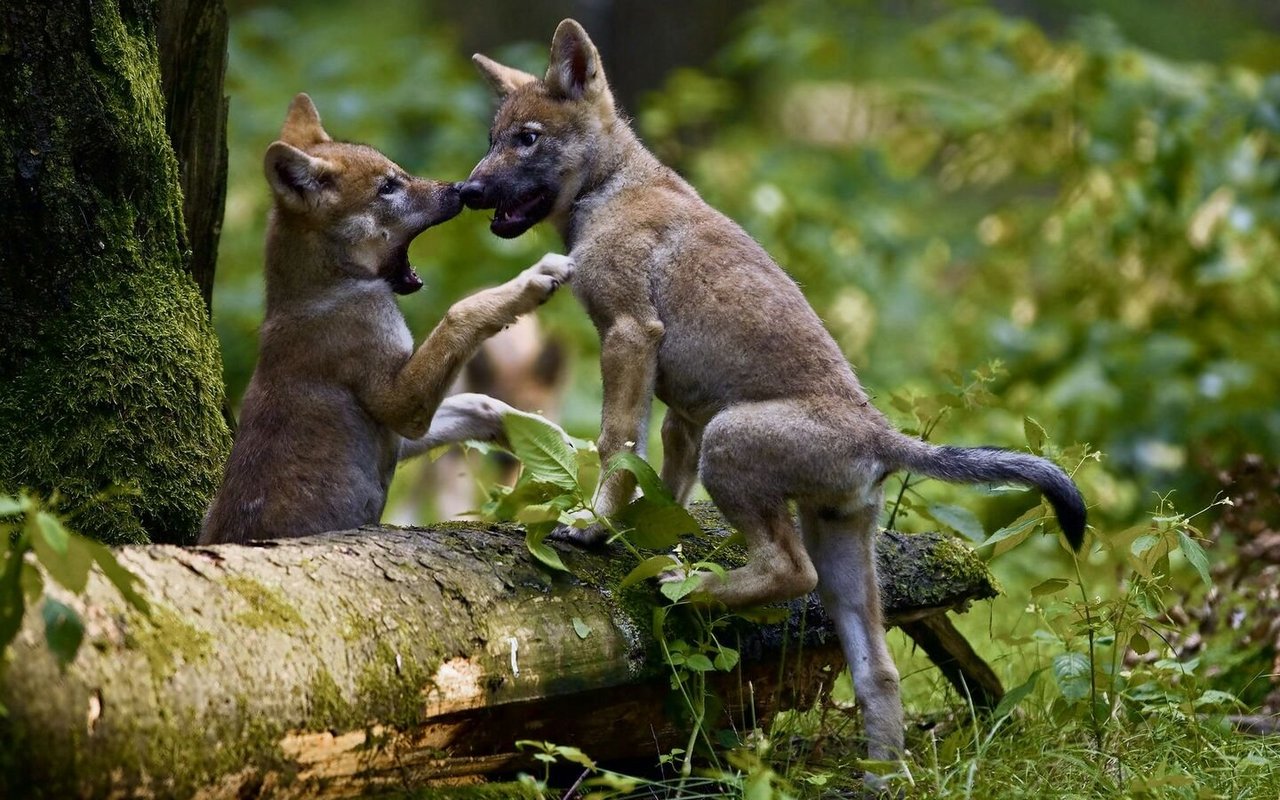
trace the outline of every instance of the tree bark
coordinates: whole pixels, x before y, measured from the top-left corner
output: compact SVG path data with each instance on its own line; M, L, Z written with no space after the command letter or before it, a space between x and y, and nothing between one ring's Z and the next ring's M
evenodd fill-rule
M356 797L378 789L418 787L443 778L528 766L512 743L528 738L578 746L597 759L632 757L685 746L683 726L662 711L671 695L670 678L653 635L653 608L665 603L651 582L617 588L635 560L623 551L560 550L573 575L549 572L528 554L519 528L447 522L425 530L379 528L250 545L183 549L164 545L119 549L119 559L142 578L155 610L150 623L126 611L112 589L95 575L83 600L70 599L90 624L79 659L62 675L41 639L39 614L32 614L18 639L1 698L10 714L0 722L0 759L5 759L0 797ZM734 727L766 721L780 707L809 702L831 683L843 661L835 636L814 597L792 603L782 624L756 625L739 619L716 635L743 653L739 670L715 675ZM967 548L946 536L885 534L880 539L881 581L890 622L924 618L996 593L985 567ZM702 508L702 520L719 535L686 542L686 549L706 553L726 535L713 514ZM729 546L714 556L728 567L741 562L742 553ZM687 636L676 623L669 636Z
M210 310L218 247L225 203L228 152L226 141L228 101L223 92L227 62L228 20L223 0L160 0L158 28L159 66L165 101L165 123L179 166L187 246L190 254L187 269L196 282L206 306Z
M177 163L167 134L156 37L158 10L155 0L50 1L4 4L0 32L0 213L6 232L0 239L0 443L0 493L30 487L44 494L57 492L76 529L107 542L193 541L228 452L231 438L221 414L223 388L217 342L196 285L188 274Z

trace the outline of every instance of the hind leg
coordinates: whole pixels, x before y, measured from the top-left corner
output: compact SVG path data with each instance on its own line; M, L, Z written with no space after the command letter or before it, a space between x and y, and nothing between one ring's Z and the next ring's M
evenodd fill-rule
M877 581L874 548L876 524L881 504L881 490L877 489L853 498L842 508L803 504L800 509L801 524L806 548L817 570L819 594L827 613L835 625L852 674L857 700L863 716L868 742L868 755L872 760L888 761L900 759L904 754L903 721L898 674L887 645Z
M697 481L698 463L701 445L702 428L683 418L673 409L668 408L662 426L663 458L661 478L678 503L685 505Z
M730 607L742 607L783 600L806 594L816 585L817 576L787 507L787 487L794 482L787 455L803 434L795 429L793 409L783 403L761 403L733 407L718 414L704 430L699 469L703 484L726 520L747 538L748 563L720 578L706 575L701 590Z

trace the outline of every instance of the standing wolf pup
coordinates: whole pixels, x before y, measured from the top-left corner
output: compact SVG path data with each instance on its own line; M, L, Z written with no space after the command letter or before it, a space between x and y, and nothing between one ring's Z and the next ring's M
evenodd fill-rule
M495 208L491 231L512 238L546 218L558 229L577 264L573 287L600 333L604 402L599 448L603 462L625 449L643 447L653 394L670 407L663 424L663 478L676 497L685 502L698 475L723 514L747 538L750 562L720 579L704 575L702 591L729 606L739 607L796 597L817 588L840 636L866 724L870 758L884 761L902 756L903 732L897 673L886 646L874 566L873 535L882 505L882 483L890 473L902 469L955 482L1016 481L1037 486L1047 495L1072 546L1081 546L1085 524L1084 502L1068 475L1044 458L996 449L934 446L897 432L871 404L848 363L795 284L739 226L704 203L694 189L647 151L616 111L598 53L579 24L565 19L555 31L548 70L543 80L476 55L474 61L502 99L490 133L491 147L462 188L462 200L472 208ZM614 470L599 489L600 510L613 514L631 499L635 481L628 471ZM592 544L605 534L601 528L562 529L561 536ZM787 502L797 502L801 530L796 531Z
M260 335L259 360L244 399L240 424L221 487L206 516L199 540L201 544L296 536L378 522L397 461L443 443L500 437L505 404L479 394L460 394L441 401L459 370L484 339L544 302L573 273L570 259L550 254L510 282L455 303L417 351L393 295L413 293L423 285L407 260L410 241L427 228L454 217L462 208L455 186L412 177L373 148L330 140L308 95L299 94L292 103L279 139L267 151L264 168L274 196L266 242L266 312Z

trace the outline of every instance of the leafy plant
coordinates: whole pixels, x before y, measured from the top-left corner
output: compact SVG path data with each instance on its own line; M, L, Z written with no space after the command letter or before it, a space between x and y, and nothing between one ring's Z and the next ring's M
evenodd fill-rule
M20 630L27 607L40 603L46 644L63 669L73 661L83 641L85 624L73 606L46 592L46 578L73 596L83 594L94 565L130 605L146 616L150 613L149 603L137 590L138 577L119 563L109 548L93 540L70 532L58 514L56 497L44 502L26 493L16 496L0 496L0 533L7 545L0 563L0 652L6 651Z

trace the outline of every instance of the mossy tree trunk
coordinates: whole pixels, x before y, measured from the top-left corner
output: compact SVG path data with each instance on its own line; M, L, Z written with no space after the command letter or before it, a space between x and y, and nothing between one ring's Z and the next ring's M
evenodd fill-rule
M367 796L377 789L422 787L440 779L532 767L513 745L520 738L579 746L596 759L644 758L685 744L688 730L663 709L673 707L670 677L653 634L653 609L666 603L651 582L617 588L636 560L621 548L590 552L559 548L573 574L549 571L529 555L519 528L447 522L424 530L370 529L242 546L121 548L118 558L141 577L155 612L151 624L128 612L109 585L95 576L83 599L67 598L88 622L87 639L76 662L62 675L42 640L39 616L32 613L19 637L0 697L10 714L0 720L0 797L310 798ZM783 623L759 626L739 620L716 636L742 653L735 672L716 672L727 715L707 721L711 729L765 723L780 707L811 702L844 663L835 636L815 597L793 602ZM879 543L880 580L889 624L931 618L995 593L989 572L967 547L942 534L883 534ZM703 508L696 515L713 536L685 543L688 551L706 555L727 534L717 516ZM727 566L743 563L741 549L724 545L714 557ZM669 639L692 637L692 629L678 621L667 628Z
M193 540L231 443L222 415L223 387L217 344L200 291L190 275L177 162L166 129L157 40L159 10L155 0L49 0L4 4L0 17L0 221L0 326L0 491L58 491L78 530L110 543Z

